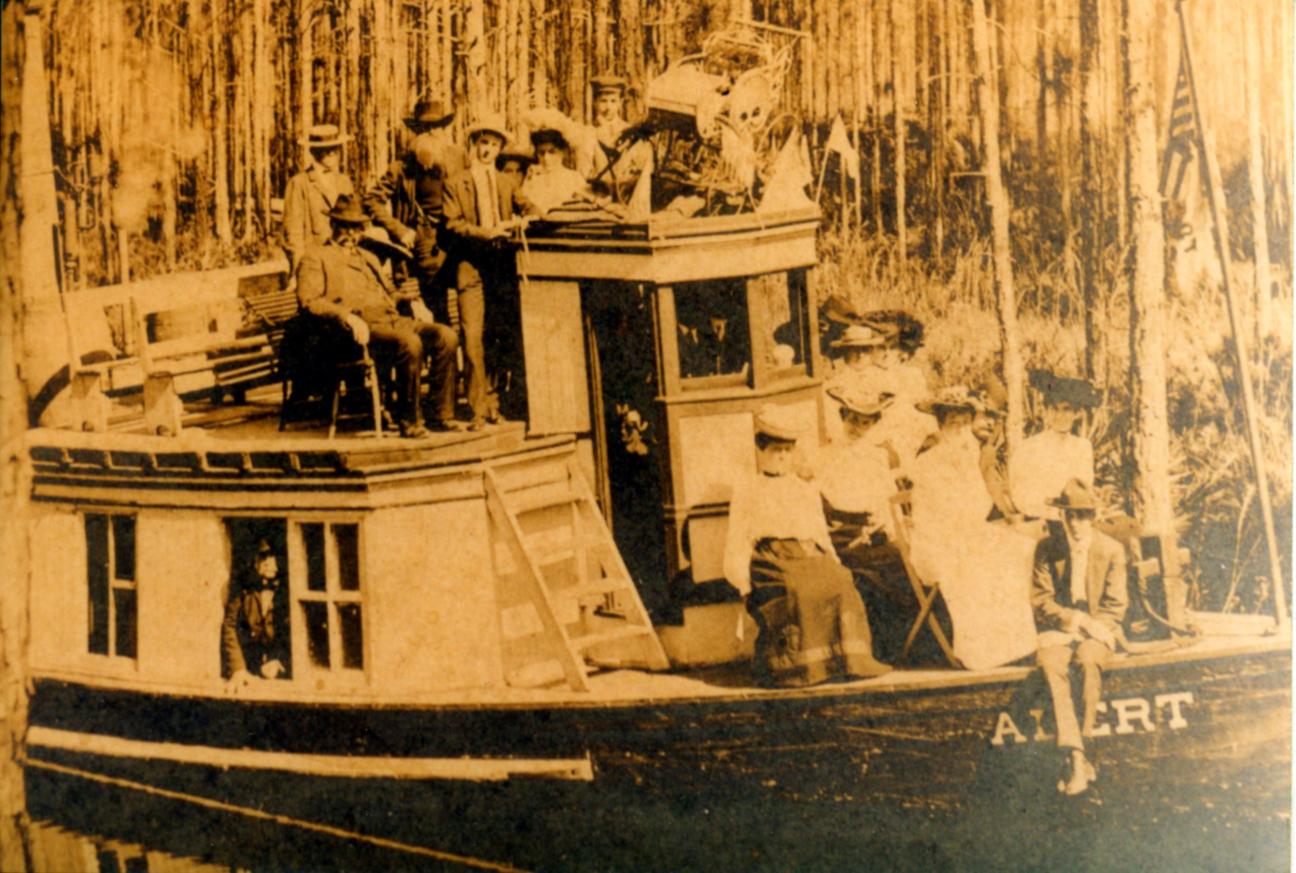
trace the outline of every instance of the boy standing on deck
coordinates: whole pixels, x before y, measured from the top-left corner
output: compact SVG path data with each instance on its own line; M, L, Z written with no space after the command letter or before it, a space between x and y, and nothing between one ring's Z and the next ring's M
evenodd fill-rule
M1057 788L1066 795L1082 794L1097 775L1085 754L1082 738L1093 734L1101 691L1101 672L1114 651L1128 604L1125 553L1119 543L1094 529L1097 502L1088 484L1073 478L1058 497L1047 502L1062 513L1061 531L1042 540L1036 549L1030 596L1038 632L1037 659L1049 688L1056 724L1059 748L1069 751L1066 771ZM1082 695L1084 710L1083 729L1078 722L1073 702L1070 669L1072 661L1080 666L1083 678Z

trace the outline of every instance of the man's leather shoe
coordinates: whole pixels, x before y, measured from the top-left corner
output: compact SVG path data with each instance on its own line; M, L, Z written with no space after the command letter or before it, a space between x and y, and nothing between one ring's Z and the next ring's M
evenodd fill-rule
M459 432L464 429L464 425L456 420L429 419L427 422L427 429L433 432Z
M403 438L423 438L429 436L429 430L420 424L412 422L402 422L400 425L400 436Z

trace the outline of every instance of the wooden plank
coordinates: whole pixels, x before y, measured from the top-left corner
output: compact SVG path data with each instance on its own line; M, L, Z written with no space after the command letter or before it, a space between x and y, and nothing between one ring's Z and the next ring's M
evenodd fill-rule
M231 768L266 770L330 777L433 780L502 781L515 776L541 777L578 781L593 781L592 761L588 758L527 759L382 757L262 751L136 740L38 726L30 727L27 737L28 746L114 757Z
M520 286L523 344L527 377L529 433L539 435L562 433L584 433L590 430L589 399L579 285L574 282L524 280Z

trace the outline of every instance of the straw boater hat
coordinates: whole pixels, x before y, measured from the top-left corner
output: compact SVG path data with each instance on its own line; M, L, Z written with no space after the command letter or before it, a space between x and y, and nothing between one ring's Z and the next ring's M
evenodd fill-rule
M627 80L622 76L611 74L605 74L592 77L590 80L591 87L594 94L609 91L624 92L628 85Z
M1092 408L1098 406L1102 397L1089 381L1079 378L1060 376L1050 371L1039 369L1032 369L1029 373L1029 384L1041 393L1045 404L1051 405L1066 402L1078 408Z
M350 195L344 194L338 196L332 208L328 214L330 219L342 223L356 225L365 225L369 223L369 216L365 213L357 199Z
M934 415L937 409L962 410L970 412L975 412L977 408L977 401L967 387L962 385L953 385L939 390L933 397L915 404L918 411Z
M435 99L428 95L424 95L416 102L410 115L404 119L405 125L417 133L427 129L442 127L448 124L453 120L455 113L449 106L439 99Z
M1081 480L1072 478L1064 488L1060 496L1046 500L1047 505L1067 511L1084 511L1097 512L1098 504L1092 489Z
M299 141L300 144L312 149L339 147L353 138L349 135L341 133L338 126L333 124L315 124L308 129L307 136Z
M775 440L785 442L796 442L800 437L802 430L801 423L797 420L788 407L771 404L767 404L758 411L754 420L756 434L762 434Z
M393 240L387 230L374 224L370 224L365 227L364 234L359 244L368 249L380 258L399 259L408 259L412 257L411 251L400 243Z
M492 133L497 135L503 140L504 146L509 144L510 138L505 119L501 114L493 112L482 113L467 131L467 138L470 143L479 135L483 133Z
M867 348L884 345L887 340L887 336L876 328L865 325L856 324L848 327L840 338L830 344L835 349Z
M849 387L835 387L827 389L827 395L840 404L843 409L857 415L869 417L879 417L883 411L892 405L895 396L890 393L884 392L879 393L863 391Z

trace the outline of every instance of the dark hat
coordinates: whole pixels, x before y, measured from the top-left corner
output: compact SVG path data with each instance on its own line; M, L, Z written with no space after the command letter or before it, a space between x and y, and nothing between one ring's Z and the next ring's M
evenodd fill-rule
M894 398L893 394L886 392L877 393L873 392L866 392L849 387L833 386L825 392L846 410L857 415L872 417L880 416L883 411L892 405Z
M504 117L499 113L487 112L479 116L475 122L468 127L467 138L470 143L479 135L483 133L492 133L498 135L506 146L511 141Z
M535 163L535 155L530 146L512 138L509 143L502 149L496 159L496 169L502 168L505 163L511 160L522 162L526 166Z
M915 404L916 410L933 415L940 408L954 410L960 409L970 412L975 412L977 408L977 401L967 387L962 385L954 385L940 389L933 397Z
M758 411L754 418L754 425L756 434L761 434L776 440L786 442L796 442L801 435L802 429L801 424L794 416L788 407L774 404L767 404Z
M364 225L369 223L369 216L365 213L358 200L351 195L343 194L338 196L332 208L328 214L331 220L352 225Z
M408 259L412 257L412 253L408 248L393 240L388 232L378 225L370 224L365 227L364 235L358 243L381 258L396 259Z
M1059 497L1046 500L1047 505L1064 510L1097 512L1098 504L1092 489L1081 480L1072 478L1067 484Z
M312 149L337 147L353 139L350 135L341 133L339 127L333 124L315 124L308 129L307 136L299 141L299 143Z
M423 95L415 104L411 114L404 119L406 125L417 132L427 128L433 128L445 126L453 120L455 114L453 110L441 100L432 98L431 95Z
M530 139L533 146L538 148L542 144L546 143L555 145L560 149L565 150L569 148L569 144L567 138L562 131L555 128L550 128L546 127L533 130L530 135Z
M848 298L841 294L834 293L824 302L821 308L821 314L828 321L840 324L857 324L861 322L862 316L860 312L856 310Z
M1065 402L1080 408L1094 408L1101 402L1101 395L1087 379L1061 376L1043 369L1031 369L1028 375L1029 384L1041 393L1045 404L1051 405Z
M628 83L624 77L613 74L604 74L591 77L590 82L594 94L596 94L602 91L615 91L622 92L626 90Z
M886 309L884 310L874 310L864 314L863 322L888 334L890 339L902 350L911 353L922 347L924 343L925 328L922 322L905 309Z

